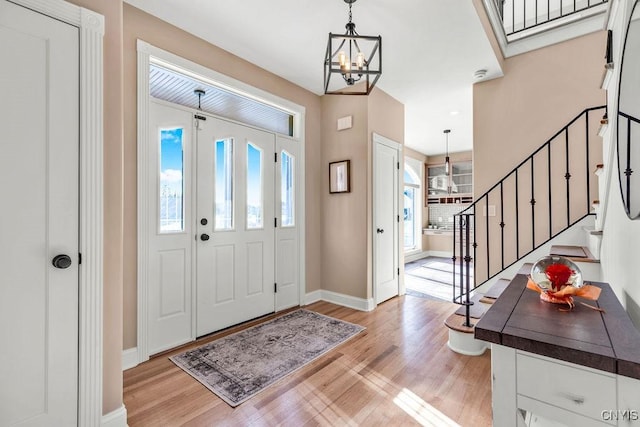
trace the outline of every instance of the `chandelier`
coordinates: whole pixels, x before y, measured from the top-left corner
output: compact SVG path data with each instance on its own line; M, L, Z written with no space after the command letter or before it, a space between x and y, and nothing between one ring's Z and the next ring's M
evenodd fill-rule
M351 9L356 0L344 0L349 6L349 19L345 27L347 31L343 34L329 34L324 66L324 94L368 95L375 85L381 74L381 36L362 36L357 33L353 22ZM335 75L342 77L330 80ZM362 85L355 84L362 80Z

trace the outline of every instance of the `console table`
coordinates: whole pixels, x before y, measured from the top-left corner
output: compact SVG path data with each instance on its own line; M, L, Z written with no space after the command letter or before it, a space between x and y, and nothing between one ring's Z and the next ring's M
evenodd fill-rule
M634 326L609 285L605 283L589 282L603 290L598 301L584 301L605 310L600 312L581 305L578 301L572 313L557 310L562 306L539 301L539 293L526 289L527 275L518 274L477 324L474 337L491 343L493 420L494 426L558 425L579 426L633 425L640 426L640 333Z

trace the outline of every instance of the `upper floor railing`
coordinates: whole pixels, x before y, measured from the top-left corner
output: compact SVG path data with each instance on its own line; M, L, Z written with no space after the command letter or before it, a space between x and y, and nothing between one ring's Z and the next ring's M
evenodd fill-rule
M574 17L576 20L582 18L584 13L590 9L601 5L608 2L605 0L494 0L507 37L514 35L563 18Z

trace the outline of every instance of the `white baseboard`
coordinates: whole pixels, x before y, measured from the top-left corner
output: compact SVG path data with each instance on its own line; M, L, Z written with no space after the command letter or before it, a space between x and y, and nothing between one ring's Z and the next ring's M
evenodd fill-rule
M430 255L429 251L422 251L420 252L414 253L407 255L405 255L404 260L405 263L411 262L420 259L425 258Z
M138 365L138 351L136 347L128 349L122 351L122 369L123 371L134 367Z
M305 294L304 305L308 305L322 300L322 290L317 290Z
M448 258L452 258L453 255L452 252L442 251L426 251L428 252L428 256L439 257Z
M305 302L307 305L321 300L361 311L372 311L375 307L374 299L364 299L326 290L318 290L306 294L305 298Z
M101 425L103 427L127 427L127 413L126 409L123 404L121 407L109 413L102 416Z

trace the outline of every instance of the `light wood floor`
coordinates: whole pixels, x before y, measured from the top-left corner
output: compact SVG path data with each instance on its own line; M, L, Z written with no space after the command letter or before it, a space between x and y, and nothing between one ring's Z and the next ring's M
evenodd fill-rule
M479 357L461 356L447 348L447 330L442 324L457 306L449 303L409 296L403 296L387 301L372 312L366 313L323 302L316 303L304 308L365 326L366 331L296 372L283 379L234 409L168 360L168 356L249 326L243 325L156 357L124 373L124 402L128 410L128 426L301 426L305 425L384 426L432 425L437 426L491 426L490 351Z

